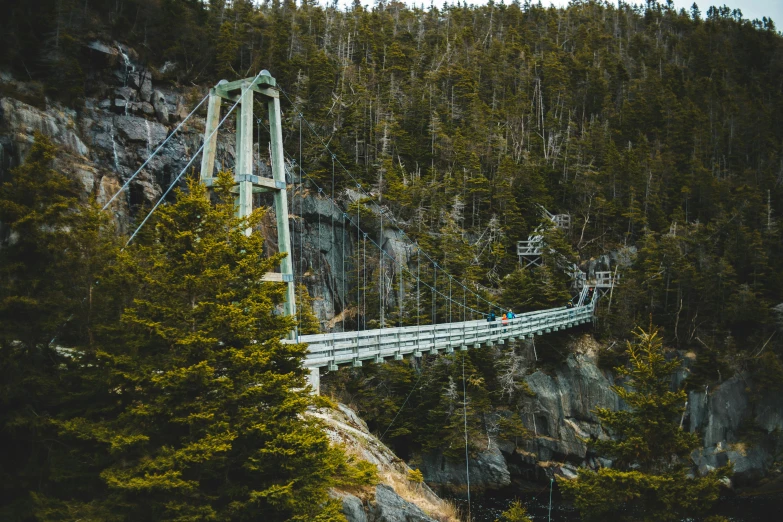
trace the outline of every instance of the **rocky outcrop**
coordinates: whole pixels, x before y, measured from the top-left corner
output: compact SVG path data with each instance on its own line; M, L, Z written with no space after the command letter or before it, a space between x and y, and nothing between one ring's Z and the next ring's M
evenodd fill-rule
M587 447L583 440L592 436L599 437L604 436L593 410L598 407L617 409L621 406L618 397L611 389L613 382L612 376L598 369L593 354L576 353L568 356L564 364L559 365L551 375L538 371L526 377L525 381L535 395L521 414L522 421L535 437L531 440L522 444L524 451L536 454L540 461L567 461L582 463L586 457Z
M327 433L332 441L343 446L348 453L376 465L382 482L370 490L360 492L333 490L332 495L342 501L342 510L349 522L437 522L458 521L453 507L443 501L425 484L413 484L407 479L411 468L394 454L391 450L370 433L365 423L350 408L340 404L336 410L326 410L312 411L309 414L322 420Z
M108 201L164 140L196 102L188 101L183 94L163 85L154 88L153 72L137 64L133 50L116 43L95 41L85 46L89 64L86 98L78 110L69 108L44 97L42 88L34 83L17 81L10 74L0 72L3 95L0 99L0 181L15 166L21 163L29 150L36 132L46 135L59 147L55 168L78 181L83 188L85 196L94 195L99 204ZM179 131L139 174L112 206L120 230L125 230L135 217L135 210L155 202L200 146L204 120L196 117ZM233 140L219 136L218 163L233 165Z
M739 486L753 483L771 474L778 474L782 471L783 439L780 435L783 430L783 398L775 395L769 395L753 401L749 395L752 384L746 375L740 373L732 377L712 390L690 392L688 402L688 424L692 432L698 432L703 438L703 447L693 453L692 458L702 473L731 462L734 468L734 480Z
M625 406L612 389L614 382L613 374L597 368L596 355L601 347L587 334L574 342L575 352L549 372L539 370L524 378L534 396L526 400L519 414L524 424L533 434L532 438L518 443L501 440L496 443L505 462L480 458L470 464L480 470L475 477L471 471L471 485L493 489L507 485L507 481L495 479L501 473L487 473L483 470L504 470L512 480L544 481L557 474L572 479L579 466L595 469L610 466L612 462L591 453L584 441L592 437L607 437L592 410L599 407L617 410ZM745 374L737 374L713 389L690 392L683 428L700 434L704 445L692 454L694 469L702 473L731 462L734 468L733 483L742 486L773 478L783 473L783 398L771 395L752 400L750 393L754 387ZM424 459L422 468L428 480L440 485L458 486L465 483L464 461L454 462ZM673 385L679 386L687 373L686 369L674 379Z
M501 489L511 484L511 475L506 460L497 445L491 445L488 449L472 456L468 462L471 490L484 490ZM460 491L466 488L468 474L464 459L449 459L440 452L422 456L417 462L428 484L453 491Z

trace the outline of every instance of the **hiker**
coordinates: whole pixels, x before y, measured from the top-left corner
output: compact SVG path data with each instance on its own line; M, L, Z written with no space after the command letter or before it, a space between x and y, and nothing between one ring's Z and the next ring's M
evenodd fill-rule
M487 316L487 322L491 323L490 324L490 329L496 328L496 324L495 323L496 317L495 313L491 311Z

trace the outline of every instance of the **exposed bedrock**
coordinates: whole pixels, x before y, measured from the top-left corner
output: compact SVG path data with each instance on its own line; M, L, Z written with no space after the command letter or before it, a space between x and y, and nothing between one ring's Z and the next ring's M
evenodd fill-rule
M478 490L501 489L515 481L545 482L555 474L574 479L578 467L583 466L594 469L611 466L611 461L600 457L588 450L585 439L607 437L592 410L598 407L617 409L625 406L612 389L614 378L612 374L597 368L595 353L601 348L587 335L578 341L579 348L563 362L548 372L539 370L528 375L525 380L535 396L527 399L519 412L523 423L534 435L531 439L518 442L493 439L490 448L472 455L469 463L471 488ZM703 446L691 455L694 471L703 473L732 461L734 468L733 483L739 486L762 485L780 475L783 451L783 398L771 395L753 401L750 396L751 384L743 374L738 374L713 389L690 393L682 427L699 433L703 439ZM415 458L430 485L460 491L466 484L465 458L447 459L440 452ZM673 380L678 385L688 371L684 371ZM486 447L486 441L474 441L476 445Z

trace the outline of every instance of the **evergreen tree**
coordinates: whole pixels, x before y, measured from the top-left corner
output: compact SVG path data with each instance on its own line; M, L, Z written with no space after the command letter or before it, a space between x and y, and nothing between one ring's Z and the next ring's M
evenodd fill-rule
M63 465L62 455L68 453L57 436L53 420L69 402L85 400L78 387L71 387L72 376L85 370L68 347L79 343L89 350L94 338L96 325L107 311L97 299L97 282L119 251L118 240L106 214L93 204L80 204L75 182L53 169L56 148L47 137L38 134L23 164L13 170L8 180L0 186L0 221L7 234L0 246L0 401L0 442L5 449L0 456L0 520L26 520L40 505L40 499L55 491L75 486L68 480L79 474Z
M310 295L305 285L300 283L296 288L296 298L297 310L299 318L299 332L304 335L311 334L315 334L320 332L320 325L318 319L313 310L313 299Z
M94 340L70 350L71 365L56 368L62 375L51 375L69 391L46 423L55 442L47 459L44 487L30 487L36 515L44 519L129 520L241 520L260 517L272 520L344 520L337 503L327 496L329 486L365 484L377 481L372 465L350 463L339 448L332 447L319 422L304 413L315 403L306 386L301 363L305 347L280 341L294 325L292 319L274 313L284 296L283 285L262 282L263 275L279 263L279 256L264 258L263 239L257 234L246 237L243 231L258 224L264 212L258 210L246 220L235 217L230 175L222 173L216 193L217 205L211 204L204 187L195 181L177 195L177 203L161 208L137 240L120 255L117 265L100 278L96 299L123 293L122 306L95 328Z
M628 377L623 386L615 385L613 389L629 408L617 411L601 408L594 411L612 438L590 441L596 451L613 461L612 467L592 471L581 467L576 481L560 480L559 484L574 502L585 520L679 520L704 513L717 500L721 479L730 475L730 468L721 468L701 477L688 477L689 454L700 445L698 435L683 430L679 425L687 396L683 390L671 391L671 375L680 365L679 360L667 360L660 335L654 328L649 331L638 329L635 333L638 343L627 342L626 351L631 365L615 368L619 375Z
M497 522L531 522L532 518L528 514L526 509L519 500L513 502L507 510L500 514L500 518L495 521Z

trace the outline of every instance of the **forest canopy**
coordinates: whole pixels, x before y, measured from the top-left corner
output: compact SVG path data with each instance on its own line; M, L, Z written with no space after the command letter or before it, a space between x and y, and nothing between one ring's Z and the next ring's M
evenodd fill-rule
M526 278L517 273L516 242L526 238L542 222L539 206L572 216L572 225L561 241L561 254L585 261L626 248L630 258L602 331L621 336L651 319L677 348L756 354L773 332L774 306L783 301L780 212L783 207L783 92L783 41L772 19L745 20L739 11L695 3L687 12L652 0L639 5L578 0L561 9L526 1L469 6L464 3L411 7L398 2L356 3L346 9L309 2L277 2L165 0L92 1L35 0L7 6L2 25L2 60L18 75L59 87L50 94L76 106L97 88L86 44L94 40L115 41L134 48L159 81L204 87L268 69L282 86L286 149L299 150L295 103L347 170L335 170L338 190L358 180L449 274L500 295L506 283L528 288L548 288L564 279L552 266ZM331 158L306 127L302 163L316 181L331 177ZM420 309L399 322L426 315ZM780 350L779 339L772 339L771 352ZM563 300L556 287L552 299ZM431 266L423 277L435 277Z

